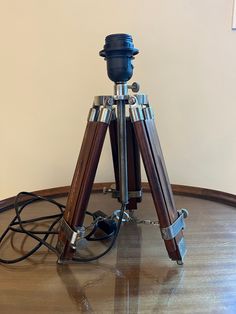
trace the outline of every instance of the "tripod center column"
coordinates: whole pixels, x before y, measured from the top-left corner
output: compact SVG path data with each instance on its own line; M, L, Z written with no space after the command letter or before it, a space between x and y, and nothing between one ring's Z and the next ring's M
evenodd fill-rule
M126 107L125 109L127 94L128 96L128 87L126 83L116 83L114 90L115 97L115 102L117 106L117 124L118 144L118 148L119 170L120 192L120 200L122 204L128 204L128 185L127 162L127 149L126 126Z

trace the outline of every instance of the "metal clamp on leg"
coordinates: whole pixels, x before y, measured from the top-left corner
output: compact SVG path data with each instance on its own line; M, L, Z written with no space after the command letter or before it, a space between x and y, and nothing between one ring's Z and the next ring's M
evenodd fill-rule
M85 233L85 229L82 225L82 227L78 227L78 230L74 231L68 224L64 218L62 218L60 222L61 226L61 231L65 236L68 242L69 242L72 249L76 249L77 243L80 239L84 237Z
M180 209L182 210L178 210L179 217L177 219L173 224L168 227L164 228L161 228L161 230L162 238L165 240L170 240L175 238L181 230L185 229L185 223L184 219L187 218L188 214L188 211L185 209ZM182 265L183 263L183 259L187 251L186 249L185 240L183 236L180 241L177 244L180 256L180 259L176 261L178 265Z
M178 210L179 217L177 219L173 224L168 227L163 228L159 229L161 230L162 238L165 240L169 240L174 239L181 230L185 229L185 223L184 219L187 218L188 214L188 211L185 209L180 209L182 210Z
M139 191L128 191L128 195L129 199L132 198L141 198L142 196L142 190L137 190ZM112 189L112 197L115 198L119 198L120 196L120 192L118 190L114 189Z

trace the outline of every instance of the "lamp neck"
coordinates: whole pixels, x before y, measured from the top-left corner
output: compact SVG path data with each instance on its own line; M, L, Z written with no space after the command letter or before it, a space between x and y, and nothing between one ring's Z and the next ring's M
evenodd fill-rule
M122 82L120 83L115 83L114 88L114 95L117 96L123 96L128 95L128 86L126 82Z

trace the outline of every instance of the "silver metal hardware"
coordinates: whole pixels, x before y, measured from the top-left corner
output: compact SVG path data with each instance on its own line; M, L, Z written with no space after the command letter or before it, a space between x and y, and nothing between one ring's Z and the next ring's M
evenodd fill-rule
M178 247L182 260L186 254L187 251L184 237L182 237L182 238L177 245L178 245ZM178 263L181 261L177 261L178 264L181 265L181 263ZM182 263L183 265L183 260Z
M137 93L139 91L140 87L140 86L137 82L133 82L132 85L128 85L128 89L131 89L133 91L131 92Z
M181 212L186 220L187 216L188 218L189 213L187 209L183 208L178 211Z
M103 194L112 193L112 189L111 188L103 187Z
M99 111L95 108L91 108L89 112L89 114L87 120L89 122L93 122L97 120L98 112Z
M128 95L128 85L125 83L116 83L114 87L114 95L117 96L113 98L118 99L123 99L125 98L123 97Z
M100 107L100 109L98 117L98 121L101 122L108 124L110 123L111 118L111 114L112 112L110 108L102 107Z
M130 106L130 114L132 122L136 122L139 121L144 120L143 112L141 106L139 105L132 105L134 106Z
M159 226L160 225L159 221L154 221L147 219L143 220L139 220L138 219L137 224L143 224L154 225L158 225Z
M154 113L152 109L153 108L147 107L145 108L143 108L143 112L145 119L150 120L150 119L154 119Z
M122 218L122 222L127 222L131 220L131 218L129 214L125 211L124 212ZM117 218L115 219L119 220L121 210L119 209L118 209L113 212L112 217Z
M112 105L114 101L113 100L113 96L109 95L105 95L107 96L95 96L94 99L93 106L97 107L101 106L105 106L108 104L106 103L112 101L112 102L111 106Z
M111 107L114 103L114 98L111 96L106 96L104 100L104 105L107 106Z
M161 230L162 238L165 240L170 240L176 237L176 236L181 230L185 228L185 225L184 218L186 218L188 214L186 209L185 209L178 210L178 212L179 216L173 224L168 227L164 228L161 228Z
M114 95L114 100L128 100L129 99L129 95Z
M131 198L138 198L142 197L142 190L138 190L140 191L128 191L129 200ZM115 198L119 198L120 193L118 193L120 192L114 189L112 190L111 188L110 191L108 190L110 192L112 192L112 197Z
M136 94L134 95L137 99L139 104L144 105L149 105L148 96L144 94Z
M136 94L134 95L122 94L122 89L121 87L118 91L120 93L118 93L113 96L109 95L97 96L94 97L93 107L107 106L111 106L114 105L114 100L128 100L129 104L132 105L136 103L138 103L141 105L147 105L149 104L148 100L148 96L144 94ZM123 91L124 92L125 92L125 88ZM118 85L122 85L124 84L120 84Z
M60 257L64 250L66 243L58 239L56 246L57 253L58 257Z
M112 183L114 184L111 184L109 188L105 187L103 187L103 194L110 193L112 193L116 188L116 184Z
M85 229L82 225L82 227L78 227L76 231L71 228L68 224L64 218L62 218L60 222L60 226L61 230L65 235L67 239L70 244L70 246L74 249L76 249L77 242L82 238L84 237L85 233Z
M129 105L135 105L137 102L137 98L134 96L130 96L129 95L128 100Z
M128 202L128 183L127 162L127 147L126 126L126 115L125 104L124 100L118 100L117 103L117 124L118 146L118 155L119 169L120 191L120 200L122 204L127 204Z

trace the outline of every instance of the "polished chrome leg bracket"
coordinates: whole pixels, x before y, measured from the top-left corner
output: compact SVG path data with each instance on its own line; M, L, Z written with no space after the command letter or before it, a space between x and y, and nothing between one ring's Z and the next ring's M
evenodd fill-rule
M173 224L167 227L161 229L162 238L165 240L169 240L174 239L181 230L185 229L185 223L184 219L187 218L188 214L188 212L186 209L185 209L178 210L178 212L179 216Z
M71 228L68 224L64 218L63 217L60 221L60 231L65 235L66 239L69 243L72 249L76 249L78 242L81 239L85 236L85 229L83 226L79 227L78 227L76 231Z

